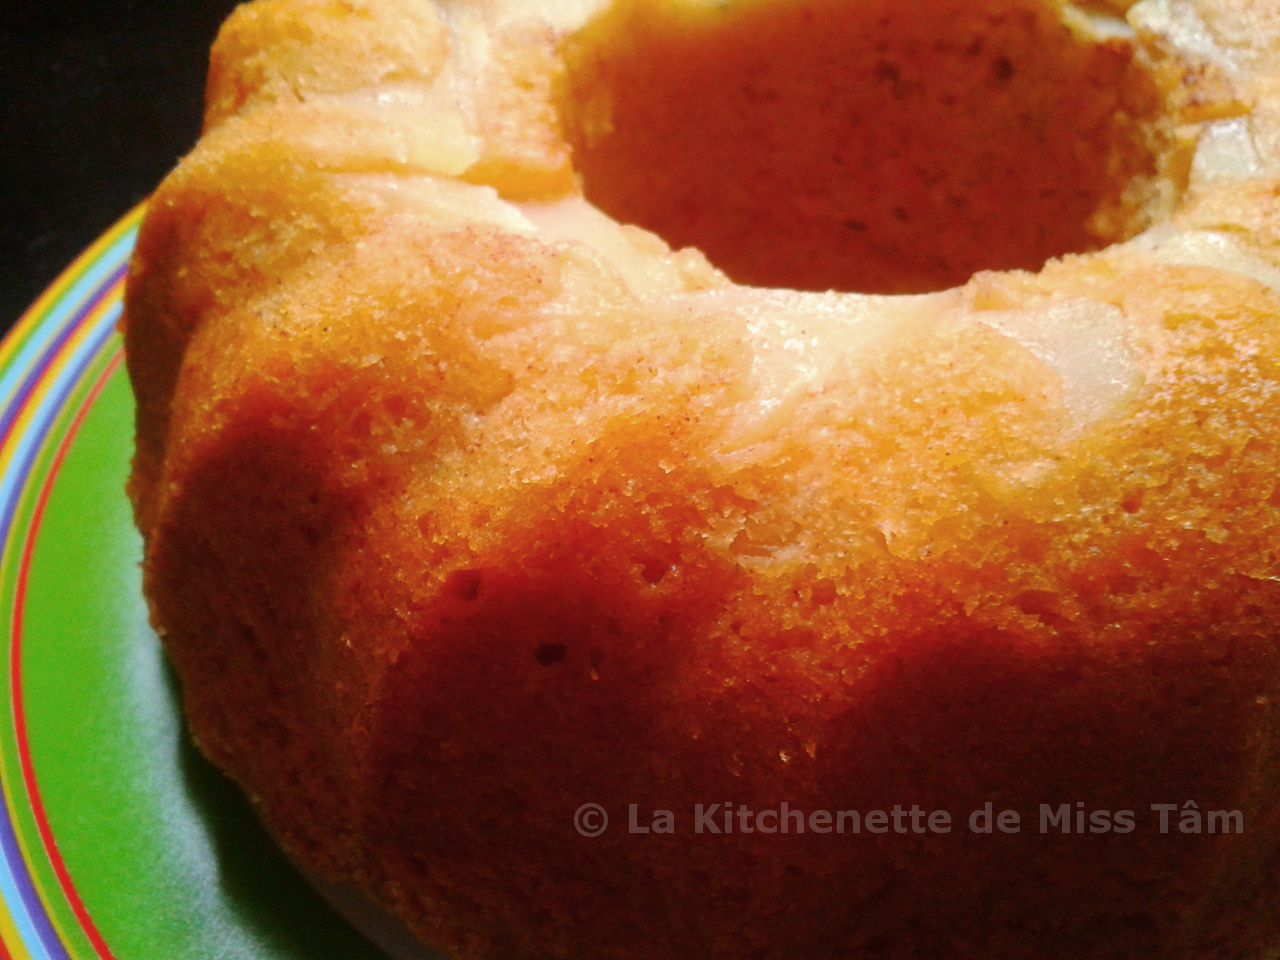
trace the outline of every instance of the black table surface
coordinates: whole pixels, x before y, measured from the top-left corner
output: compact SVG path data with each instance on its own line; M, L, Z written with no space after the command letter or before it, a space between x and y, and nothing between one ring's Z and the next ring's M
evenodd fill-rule
M193 144L198 134L208 47L236 0L0 0L0 332L4 332L72 259L148 193Z

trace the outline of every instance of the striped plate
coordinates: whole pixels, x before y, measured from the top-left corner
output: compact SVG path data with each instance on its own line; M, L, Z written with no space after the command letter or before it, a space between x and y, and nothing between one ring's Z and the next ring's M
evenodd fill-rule
M196 754L183 734L173 682L146 619L137 566L141 549L123 489L132 442L132 406L117 329L127 260L142 215L136 208L73 264L23 317L0 347L0 611L9 628L3 636L4 681L0 684L0 770L5 804L0 821L0 957L47 960L262 960L268 958L371 960L381 956L332 912L276 851L234 788Z

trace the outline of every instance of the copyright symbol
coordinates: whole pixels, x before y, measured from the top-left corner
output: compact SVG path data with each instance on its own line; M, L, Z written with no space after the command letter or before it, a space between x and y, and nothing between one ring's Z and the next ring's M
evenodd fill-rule
M574 826L578 833L584 837L591 838L597 837L604 833L608 825L608 815L604 808L598 804L588 803L579 807L574 816Z

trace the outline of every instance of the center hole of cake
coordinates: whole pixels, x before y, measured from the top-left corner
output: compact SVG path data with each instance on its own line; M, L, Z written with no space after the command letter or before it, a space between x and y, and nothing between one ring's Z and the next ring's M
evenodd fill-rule
M955 286L982 269L1038 268L1051 257L1097 249L1138 233L1168 207L1170 192L1161 171L1169 130L1159 86L1128 39L1099 31L1086 15L1047 0L620 0L566 44L567 78L563 118L587 198L614 218L649 228L677 247L694 245L738 283L762 286L886 293L924 292Z

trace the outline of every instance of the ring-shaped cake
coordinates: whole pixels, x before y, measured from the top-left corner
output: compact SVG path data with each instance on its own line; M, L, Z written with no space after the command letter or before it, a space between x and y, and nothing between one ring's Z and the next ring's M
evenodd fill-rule
M1280 7L1272 0L1148 0L1081 9L1048 0L259 0L234 13L213 48L204 136L152 198L130 274L124 330L139 419L131 493L146 544L145 586L202 750L243 785L285 847L324 879L362 889L435 947L475 960L959 958L1261 958L1279 944L1275 890L1280 842ZM916 807L941 819L876 829L872 812Z

